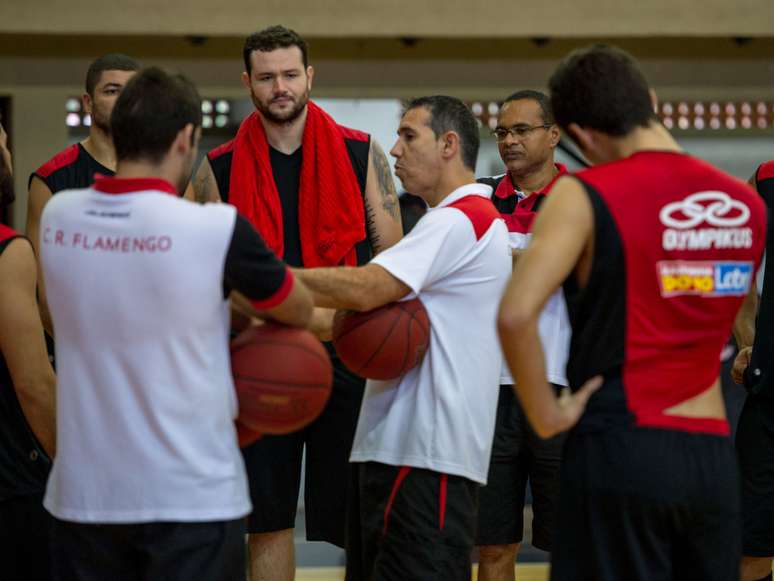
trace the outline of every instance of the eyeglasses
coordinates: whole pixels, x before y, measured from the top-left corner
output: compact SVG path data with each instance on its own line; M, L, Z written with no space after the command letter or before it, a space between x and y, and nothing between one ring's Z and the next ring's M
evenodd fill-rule
M515 139L523 139L528 137L533 132L538 129L547 129L553 126L551 124L544 124L533 126L525 125L516 125L510 128L499 127L493 130L491 134L495 138L497 142L504 142L508 135L510 135Z

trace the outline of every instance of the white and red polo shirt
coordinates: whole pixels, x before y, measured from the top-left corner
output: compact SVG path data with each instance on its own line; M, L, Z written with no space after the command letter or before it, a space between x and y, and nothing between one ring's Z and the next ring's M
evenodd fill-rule
M56 332L57 380L57 451L43 504L58 519L88 523L137 523L159 521L212 521L238 519L251 511L246 476L234 426L237 404L230 368L228 294L235 288L264 308L280 303L292 288L293 277L234 208L224 204L199 205L180 199L172 185L160 179L100 178L92 188L67 191L48 202L41 218L41 255L49 303Z
M563 164L556 163L558 172L552 181L541 190L527 196L514 185L508 173L492 178L482 178L480 182L494 185L493 201L500 211L508 229L510 248L521 250L526 249L531 238L532 227L538 211L557 179L568 172ZM558 385L567 386L566 367L571 336L571 328L563 292L560 288L548 300L538 321L538 329L544 353L547 381ZM513 385L514 381L507 364L503 358L501 377L500 381L502 385Z
M368 380L351 456L353 462L373 461L396 466L411 466L464 477L482 484L486 482L496 416L501 356L496 329L496 315L501 297L510 275L510 259L507 230L500 215L489 199L491 188L480 184L468 184L452 192L437 206L429 209L407 236L372 260L410 287L413 292L405 298L419 297L428 312L431 327L430 346L421 364L398 379L387 381Z

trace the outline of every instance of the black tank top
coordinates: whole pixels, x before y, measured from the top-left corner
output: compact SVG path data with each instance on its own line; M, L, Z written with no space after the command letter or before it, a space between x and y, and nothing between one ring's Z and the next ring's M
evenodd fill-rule
M573 334L566 374L573 389L595 375L604 375L604 384L591 398L577 429L602 430L631 425L691 432L729 434L727 421L713 418L692 418L667 414L663 411L704 391L719 377L720 353L730 334L734 318L751 283L765 244L765 207L746 184L693 157L678 152L640 151L626 158L580 171L575 176L583 185L594 212L594 256L588 283L581 289L572 275L563 285Z
M47 478L52 463L34 436L27 422L17 397L5 359L0 353L0 502L20 496L42 493L45 489ZM0 256L4 251L9 243L21 235L4 226L0 226Z
M298 211L299 189L302 159L302 146L294 152L287 155L269 146L269 152L272 171L282 207L283 225L284 251L283 260L291 266L298 267L303 266Z
M90 187L94 181L95 174L110 176L114 175L113 171L100 164L81 144L79 143L70 146L56 155L30 175L28 187L34 176L42 180L53 194L63 190Z

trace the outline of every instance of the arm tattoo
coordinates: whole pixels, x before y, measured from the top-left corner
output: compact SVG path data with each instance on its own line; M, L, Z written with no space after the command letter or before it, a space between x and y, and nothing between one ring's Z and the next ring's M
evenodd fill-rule
M389 164L383 151L379 145L372 139L370 146L370 154L373 162L373 166L375 170L382 202L382 208L392 217L396 220L400 218L400 208Z
M212 177L208 161L204 159L195 177L193 186L194 194L194 200L199 203L205 203L211 200L211 183Z
M382 249L381 237L378 230L375 225L375 221L374 210L367 196L364 200L366 225L369 240L373 249L376 253L380 252Z

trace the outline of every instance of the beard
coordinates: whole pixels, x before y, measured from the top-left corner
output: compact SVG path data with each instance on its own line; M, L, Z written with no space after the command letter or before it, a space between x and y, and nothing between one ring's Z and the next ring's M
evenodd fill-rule
M289 124L296 120L303 112L307 105L309 97L309 91L307 90L301 96L294 100L294 107L289 111L279 114L274 113L270 109L272 101L263 102L256 97L255 94L251 93L251 98L256 108L261 114L263 118L270 122L277 124ZM282 95L282 97L287 97L290 95Z

